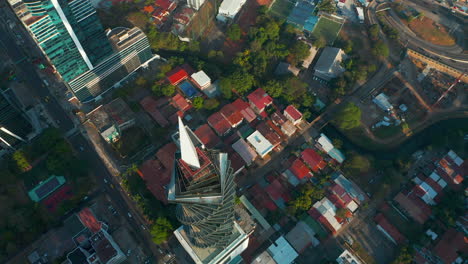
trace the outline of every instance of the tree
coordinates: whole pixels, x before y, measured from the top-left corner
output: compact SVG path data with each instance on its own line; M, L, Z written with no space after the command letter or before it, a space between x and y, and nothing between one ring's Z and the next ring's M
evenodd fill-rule
M322 0L317 6L318 11L321 11L326 12L331 14L335 12L336 10L336 6L333 0Z
M302 61L309 56L310 52L310 48L307 44L302 41L296 41L291 47L289 50L290 55L288 57L288 62L292 64L292 65L296 65L298 62Z
M175 92L175 86L174 86L170 84L166 84L162 86L161 89L162 94L166 96L170 96L174 94Z
M318 49L325 47L327 43L324 37L323 36L319 36L321 37L315 39L312 44L314 44L312 45Z
M378 37L380 29L378 24L374 24L369 27L369 34L371 38L375 40L379 38Z
M243 94L247 92L252 88L254 81L254 76L246 72L238 70L224 78L221 78L220 83L220 85L221 91L226 98L230 98L233 90L237 91L238 93Z
M361 116L361 110L358 106L353 103L350 102L339 112L337 118L336 116L335 120L339 128L346 130L349 130L360 126Z
M392 263L393 264L409 264L413 263L413 250L411 247L405 246L404 247L400 249L400 251L398 255Z
M170 233L173 229L172 225L168 219L163 217L159 217L152 226L150 230L150 233L152 237L153 242L158 245L162 243L167 240L170 235Z
M292 77L285 81L285 89L283 89L283 93L282 97L290 104L295 103L302 103L303 98L307 93L307 84L296 77Z
M332 140L334 147L338 149L341 149L343 145L343 141L337 138L336 138Z
M353 50L353 42L350 40L346 40L343 45L343 51L348 54L352 52Z
M202 108L203 108L204 104L204 99L201 97L198 97L194 98L194 99L192 103L193 107L198 110Z
M220 104L218 100L214 98L211 98L206 100L205 99L203 107L208 110L213 110L217 108L218 108L219 104Z
M28 170L31 169L31 166L29 162L25 152L21 150L18 150L13 153L12 158L14 160L17 167L19 171L23 172Z
M389 56L389 49L387 45L382 41L378 40L374 45L371 51L371 53L375 56L376 56L380 57L385 58Z
M331 83L332 91L332 98L334 99L339 98L345 95L346 93L346 88L348 84L347 83L344 77L345 76L342 76L332 79Z
M145 78L140 76L140 77L137 78L135 82L136 85L140 87L147 87L145 86L149 83L148 82Z
M274 98L278 98L282 95L284 87L284 84L281 82L277 80L271 79L273 80L269 80L264 87L265 92L269 94L270 96Z
M365 173L369 171L371 165L369 160L364 156L356 154L350 158L345 162L344 168L352 172L353 173Z
M229 39L236 41L240 40L241 36L241 30L238 24L232 24L228 29L226 33Z

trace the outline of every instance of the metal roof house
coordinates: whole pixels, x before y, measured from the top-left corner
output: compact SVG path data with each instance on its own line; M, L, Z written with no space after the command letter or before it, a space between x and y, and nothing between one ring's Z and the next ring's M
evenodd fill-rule
M273 150L273 145L257 130L248 137L247 136L247 141L254 147L256 151L262 158L264 157Z
M389 101L389 97L383 93L381 93L374 98L372 100L376 105L384 111L387 112L389 112L393 110L393 106L392 105Z
M338 76L346 70L341 66L341 62L346 59L346 55L341 49L332 47L325 47L322 52L319 59L314 67L315 73L313 74L317 77L326 81L328 81Z

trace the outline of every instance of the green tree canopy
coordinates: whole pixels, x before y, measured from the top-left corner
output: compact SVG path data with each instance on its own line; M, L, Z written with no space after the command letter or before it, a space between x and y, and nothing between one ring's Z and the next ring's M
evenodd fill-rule
M321 37L315 39L313 42L313 46L317 48L318 49L325 47L327 43L325 38L323 36L319 36Z
M369 27L369 34L371 38L375 40L378 39L380 29L378 24L374 24Z
M380 40L376 42L372 48L371 53L375 56L383 58L387 58L389 55L389 49L387 45L382 41L381 42Z
M203 108L204 104L204 99L201 97L198 97L194 98L194 99L192 103L193 107L198 110L202 108Z
M341 110L337 115L335 119L336 122L339 128L346 130L348 130L359 127L360 126L361 118L361 110L358 106L353 103L350 102L343 108Z
M219 104L220 104L218 100L214 98L210 98L206 100L205 99L203 107L208 110L213 110L217 108L218 108Z
M317 6L318 11L321 11L326 12L331 14L335 12L336 10L336 5L333 0L322 0Z
M353 173L364 173L368 172L371 166L371 165L370 161L366 157L361 155L355 154L350 157L345 163L344 168L349 171Z
M170 233L173 229L172 225L168 219L163 217L159 217L152 226L150 230L150 233L152 237L153 242L158 245L162 243L168 239L170 235Z
M309 45L308 45L302 41L296 41L291 47L289 50L288 62L294 65L298 64L299 62L304 60L310 53L309 49L310 49Z
M220 87L221 91L226 98L230 98L233 90L234 90L241 94L244 94L249 91L252 87L254 83L254 76L248 73L239 70L225 77L220 79Z
M241 36L241 30L238 24L232 24L228 29L226 33L229 39L236 41L240 40Z

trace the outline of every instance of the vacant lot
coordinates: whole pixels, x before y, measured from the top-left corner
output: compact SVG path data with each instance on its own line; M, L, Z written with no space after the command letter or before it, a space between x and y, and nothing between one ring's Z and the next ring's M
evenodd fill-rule
M436 23L432 20L428 18L424 17L421 19L415 19L408 23L407 21L406 23L410 29L423 39L437 45L450 46L455 44L455 38L449 34L447 28L441 25Z
M328 44L333 44L341 29L342 25L342 23L337 22L328 18L322 16L317 23L312 33L312 35L316 38L324 38Z

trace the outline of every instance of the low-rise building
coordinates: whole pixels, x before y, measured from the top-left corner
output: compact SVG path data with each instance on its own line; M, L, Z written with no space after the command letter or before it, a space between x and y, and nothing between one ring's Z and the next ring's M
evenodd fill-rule
M172 85L176 85L187 79L188 79L189 76L186 70L180 67L177 67L167 73L166 74L167 79L170 84Z
M301 157L304 162L310 167L313 172L317 172L325 168L327 164L321 156L316 152L312 149L308 148L301 153Z
M240 156L245 162L248 167L258 156L254 149L242 138L241 138L233 144L232 147Z
M273 103L273 99L261 88L259 88L247 96L248 99L251 107L259 114L267 116L264 113L265 108Z
M317 147L322 150L326 152L328 155L339 163L343 163L345 159L345 157L342 152L333 145L332 142L325 134L321 133L319 138L317 140Z
M364 262L362 262L355 256L350 252L348 250L344 250L338 257L335 261L339 264L361 264Z
M291 74L295 76L298 76L300 72L300 69L288 63L284 62L280 62L277 66L274 73L276 74L274 75L282 75Z
M213 131L208 124L204 124L196 129L194 132L195 134L204 145L209 149L211 149L218 145L221 141L219 137Z
M134 114L128 106L121 98L118 98L105 105L101 105L96 108L87 114L88 120L93 124L104 139L108 142L115 142L119 140L121 135L122 131L130 127L135 124Z
M318 246L320 243L316 237L315 238L315 233L313 229L308 226L307 224L302 221L299 221L294 228L289 231L285 236L286 239L296 251L300 254L304 252L308 248L311 246Z
M232 106L236 108L237 111L241 113L245 120L250 123L251 122L256 119L257 116L253 110L249 105L248 103L239 98L232 103L231 104Z
M209 116L207 120L209 125L214 129L219 136L223 136L227 134L231 129L231 125L227 119L219 112L217 112Z
M389 222L388 221L382 213L379 213L374 219L377 225L377 229L381 231L392 243L396 244L400 244L406 241L406 238L400 233L398 229Z
M220 111L219 111L224 118L228 121L232 128L234 128L241 124L244 118L242 114L231 104L228 104L223 107L222 107Z
M315 76L326 81L328 81L338 76L346 70L341 66L341 62L346 59L346 55L341 49L332 47L325 47L322 52L319 59L316 64L314 68L315 72L314 73Z
M216 15L217 20L224 22L232 21L245 3L247 1L245 0L223 0L223 1L219 7L217 17Z
M294 249L287 241L283 236L281 236L274 242L268 247L267 251L271 257L275 260L276 263L287 264L293 263L293 262L298 256L298 254Z
M289 120L295 125L299 124L302 120L302 113L298 110L292 105L289 105L284 111L284 116Z
M258 154L263 158L270 153L273 149L273 145L257 130L248 137L247 136L247 141L253 146Z
M299 183L309 179L313 177L313 175L309 168L307 166L302 160L297 158L298 159L295 159L291 165L287 170L282 173L283 176L287 178L289 183L294 186L297 186Z
M211 80L209 76L203 71L201 70L191 75L191 78L193 82L199 89L203 91L211 85Z
M390 112L393 110L393 106L389 101L389 97L383 93L380 93L372 100L376 105L384 111L386 112Z
M164 127L168 126L169 122L165 117L158 109L158 104L156 100L151 96L147 96L140 101L140 104L143 108L153 119L153 120L157 122L159 126Z
M342 228L342 224L337 220L336 214L337 208L326 196L319 201L316 202L308 212L310 216L318 221L330 231L334 235Z

